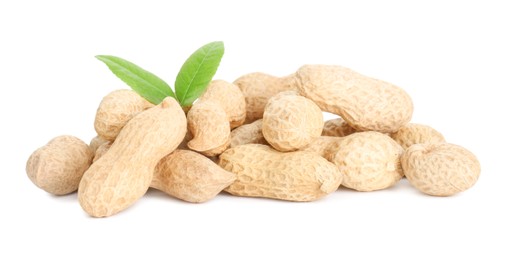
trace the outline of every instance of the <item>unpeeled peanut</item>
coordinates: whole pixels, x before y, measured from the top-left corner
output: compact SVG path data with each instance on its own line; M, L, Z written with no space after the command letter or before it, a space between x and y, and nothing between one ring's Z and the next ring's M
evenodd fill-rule
M224 190L227 192L239 196L258 197L262 197L294 201L312 201L320 198L336 190L342 181L342 175L336 166L314 153L301 151L282 153L275 150L265 145L255 144L247 144L230 148L220 155L219 160L219 165L228 171L235 173L237 177L236 181Z
M417 124L413 123L409 123L408 125L402 127L396 132L391 134L391 137L405 149L406 149L415 144L440 143L445 142L445 138L441 133L429 126L425 125Z
M187 150L177 150L160 160L155 169L154 176L150 187L160 190L170 195L185 201L197 203L208 201L214 197L226 187L235 181L236 175L223 169L206 157L198 153Z
M413 104L411 99L407 93L402 89L389 83L362 75L347 68L339 66L325 65L304 65L296 73L296 85L300 94L312 100L324 111L338 115L354 128L363 131L375 131L389 133L395 132L410 121L413 110Z
M345 122L342 118L336 118L334 119L328 120L324 122L323 130L321 135L326 136L332 136L343 137L354 133L358 131Z
M313 152L322 156L335 164L344 175L343 186L360 191L371 191L384 189L395 185L403 176L403 172L400 163L400 157L403 151L402 147L388 136L381 133L369 131L351 134L345 137L335 137L321 136L307 147L302 150L306 151Z
M110 93L103 98L97 110L94 125L96 131L99 137L108 141L113 141L128 121L139 113L154 106L135 92L131 90L122 89L120 90L116 90Z
M174 150L184 138L186 131L186 119L183 110L175 99L168 97L160 104L137 115L126 124L108 151L85 172L79 186L78 193L78 199L83 209L92 216L97 217L110 216L123 210L131 205L146 193L152 180L155 167L162 158Z
M318 106L308 99L298 95L293 91L281 92L270 98L266 105L263 117L263 122L262 129L263 135L266 140L271 146L280 151L294 151L307 145L315 139L320 136L323 128L323 115Z
M64 135L55 138L51 140L44 146L36 150L29 158L26 165L26 171L29 178L36 186L51 194L58 195L63 195L71 193L77 190L81 179L84 173L91 164L93 156L93 152L88 145L76 137L72 136Z
M263 135L262 129L263 123L263 119L259 119L249 124L245 124L235 129L231 133L231 142L230 147L234 147L239 145L252 143L257 144L268 144L265 139Z
M246 107L245 98L241 90L235 85L230 83L223 80L213 80L208 86L206 90L202 95L199 100L199 102L202 102L210 100L217 102L224 110L228 118L230 124L230 128L232 129L242 125L245 120L246 116Z
M283 77L277 77L263 73L257 72L244 75L235 80L234 84L238 86L245 96L246 106L246 118L245 123L250 123L263 117L264 108L270 98L280 92L292 90L296 90L294 83L294 74Z
M412 185L422 192L434 196L449 196L467 190L475 184L479 177L481 171L479 162L475 155L466 149L457 145L446 143L428 143L424 144L417 144L413 145L406 150L401 159L403 169L407 178Z

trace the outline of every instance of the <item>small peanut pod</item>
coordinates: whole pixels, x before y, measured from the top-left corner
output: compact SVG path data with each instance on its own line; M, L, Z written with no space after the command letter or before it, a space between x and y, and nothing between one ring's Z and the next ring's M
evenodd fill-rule
M400 163L400 157L403 151L402 147L388 136L384 134L376 132L362 132L349 135L345 137L334 137L322 136L317 139L311 144L303 149L304 151L313 152L322 156L335 164L344 175L343 186L360 191L371 191L383 189L390 187L397 183L403 177L403 173Z
M223 169L206 157L198 153L187 150L177 150L172 153L161 160L156 167L153 180L150 187L160 190L172 196L188 202L199 203L207 201L213 198L226 187L235 181L236 175Z
M93 162L95 162L107 152L110 148L113 143L111 142L106 142L102 144L96 149L95 154L93 158Z
M359 131L355 129L349 125L341 118L336 118L334 119L328 120L324 122L323 130L321 135L326 136L330 136L343 137L357 132Z
M263 117L264 108L269 99L281 91L296 90L294 83L294 74L283 77L277 77L262 73L257 72L244 75L234 81L234 84L238 86L245 96L246 106L246 118L245 123L250 123Z
M202 153L208 156L213 156L221 153L230 145L230 126L227 114L217 102L213 101L205 101L201 102L198 102L192 106L187 115L188 124L188 128L193 137L187 144L189 149Z
M220 155L219 165L228 171L235 173L237 176L237 180L224 190L229 193L237 196L262 197L284 200L297 201L312 201L320 198L336 190L342 181L342 175L339 171L336 166L316 154L308 152L295 152L281 153L265 145L255 144L247 144L230 148Z
M71 193L77 190L81 179L84 173L92 163L93 153L88 145L76 137L66 135L54 138L44 146L36 150L29 158L26 165L26 171L29 178L36 186L51 194L58 195L63 195Z
M113 141L127 122L137 114L145 110L154 106L135 92L131 90L123 89L120 90L116 90L110 93L103 98L97 110L94 125L97 134L103 139L109 141Z
M387 133L395 132L410 121L413 110L413 104L411 99L405 91L398 87L383 81L367 77L351 70L340 66L324 65L305 65L298 70L296 74L296 84L301 95L312 100L324 111L338 115L354 128L361 131L377 131Z
M292 91L285 91L277 94L270 99L265 108L262 127L263 135L268 143L277 150L282 151L293 151L306 146L315 139L320 136L323 128L323 115L318 106L308 99L298 95Z
M146 193L152 180L155 167L162 158L173 151L184 138L186 131L186 119L183 110L175 99L168 97L160 104L137 115L126 124L108 151L85 172L78 189L78 199L83 209L93 217L104 217L113 215L125 209L131 205Z
M234 147L239 145L252 143L257 144L268 144L265 139L262 132L263 119L259 119L249 124L245 124L235 129L231 133L231 143L230 147Z
M226 113L228 117L231 129L235 128L243 124L245 120L246 114L246 107L245 98L241 90L235 85L222 80L213 80L208 86L206 90L200 98L200 102L211 100L219 103Z
M480 164L475 155L466 149L457 145L446 143L430 143L426 144L416 144L408 148L402 156L401 161L406 177L413 186L424 193L435 196L449 196L467 190L475 184L480 174Z
M409 123L408 125L404 126L390 136L405 149L406 149L415 144L440 143L445 142L445 138L441 133L429 126L419 124Z
M108 142L110 142L98 136L95 136L95 137L91 139L89 146L92 151L94 152L103 144Z

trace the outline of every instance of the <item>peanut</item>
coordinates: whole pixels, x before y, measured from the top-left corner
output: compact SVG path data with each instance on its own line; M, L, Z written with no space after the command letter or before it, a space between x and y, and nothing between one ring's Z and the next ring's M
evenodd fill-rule
M113 143L111 142L105 142L99 146L95 152L95 154L93 158L93 162L95 162L107 152L110 148Z
M177 150L172 153L161 160L155 169L154 177L150 186L182 200L190 202L199 203L207 201L214 197L226 187L236 180L236 175L223 169L206 157L193 151L185 150Z
M263 124L262 129L263 135L267 142L280 151L294 151L307 145L315 139L320 136L323 128L323 115L318 106L308 99L297 95L295 91L286 91L277 94L271 98L266 105L263 117Z
M222 80L213 80L208 86L206 90L199 99L201 103L202 101L212 100L220 104L223 109L228 117L231 129L235 128L243 124L245 120L246 114L246 107L245 98L241 90L235 85Z
M154 106L132 90L120 89L122 90L115 90L104 97L97 110L94 125L97 134L103 139L109 141L113 141L127 122L137 114L145 110Z
M99 136L95 136L95 137L91 139L89 146L91 150L95 153L100 146L105 143L110 142L104 139Z
M337 118L329 120L328 120L324 122L323 130L321 135L326 136L332 136L343 137L354 133L358 131L349 125L341 118Z
M320 198L336 190L342 181L342 175L334 165L323 158L313 153L300 151L284 153L279 152L267 146L258 144L247 144L230 148L220 155L219 160L219 165L228 171L234 172L237 176L236 181L224 190L229 193L237 196L262 197L284 200L297 201L312 201Z
M367 77L344 67L327 65L305 65L298 70L296 74L296 85L300 94L312 100L324 111L338 115L344 119L349 125L358 130L363 131L367 131L372 130L387 133L395 132L410 121L413 110L413 105L410 97L405 91L398 87L383 81Z
M93 217L104 217L113 215L125 209L131 205L146 193L152 180L155 167L162 158L174 150L184 138L186 131L186 120L185 115L178 102L169 96L162 103L143 112L138 114L127 123L119 134L109 150L86 171L80 183L78 191L78 199L83 209Z
M444 136L436 130L429 126L419 124L409 123L409 124L401 128L390 136L405 149L406 149L415 144L430 143L440 143L445 142Z
M408 148L402 156L401 161L406 177L413 186L424 193L435 196L450 196L468 189L474 185L478 179L481 171L480 164L475 155L466 149L457 145L446 143L427 143L425 144L415 144Z
M188 142L187 145L189 149L202 153L208 156L213 156L221 153L230 145L230 126L227 114L217 102L213 101L205 101L201 102L198 102L192 106L187 115L188 124L188 128L194 138Z
M51 194L58 195L63 195L71 193L77 190L81 179L84 173L88 168L92 161L93 153L87 144L75 137L66 135L54 138L44 146L38 149L30 156L26 165L26 171L29 178L36 186Z
M257 72L244 75L234 81L234 84L238 86L245 96L246 106L246 118L245 123L250 123L263 117L264 108L269 99L276 94L283 91L296 90L294 83L294 75L292 74L285 77L277 77L262 73Z
M324 157L335 164L344 175L344 179L342 184L346 187L359 191L370 191L384 189L392 186L398 182L403 176L403 172L400 163L400 157L403 151L402 147L388 136L377 132L361 132L349 135L345 137L332 137L322 136L302 150L316 153Z
M268 144L265 139L262 132L263 119L259 119L249 124L245 124L235 129L231 133L231 143L230 147L234 147L239 145L246 144L254 143L259 144Z

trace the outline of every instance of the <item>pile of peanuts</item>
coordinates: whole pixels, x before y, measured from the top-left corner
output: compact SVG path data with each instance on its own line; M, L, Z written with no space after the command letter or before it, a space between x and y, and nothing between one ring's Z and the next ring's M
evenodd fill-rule
M78 199L82 208L92 217L107 217L126 209L143 196L149 188L157 189L181 200L196 203L208 201L222 191L238 196L259 197L293 201L312 201L336 191L340 185L359 191L374 191L392 187L405 176L412 185L423 193L435 196L449 196L465 190L474 185L480 175L480 164L475 156L463 147L446 142L442 134L428 126L410 122L414 106L409 95L402 89L389 83L362 75L345 67L329 65L305 65L289 76L279 78L262 73L253 73L242 76L232 83L221 80L212 81L203 95L189 108L183 109L174 98L168 97L157 105L153 105L131 90L116 90L104 97L97 110L94 124L97 136L88 144L73 136L59 136L34 152L27 162L26 170L29 178L38 187L52 194L63 195L78 191ZM335 114L338 118L323 122L323 111Z

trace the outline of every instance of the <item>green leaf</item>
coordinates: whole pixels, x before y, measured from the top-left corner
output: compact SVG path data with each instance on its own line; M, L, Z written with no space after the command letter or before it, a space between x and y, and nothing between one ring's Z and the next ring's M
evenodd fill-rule
M164 98L169 96L176 98L174 93L168 84L158 77L136 65L128 61L118 57L105 55L99 55L95 57L104 62L114 74L128 85L141 96L150 102L157 105L157 104L161 103Z
M203 46L194 52L186 61L181 68L177 76L175 83L175 87L176 95L182 107L190 106L197 98L199 98L204 91L215 74L224 53L224 43L219 41L220 42L212 42Z

